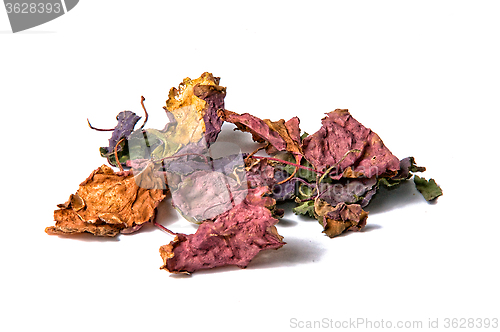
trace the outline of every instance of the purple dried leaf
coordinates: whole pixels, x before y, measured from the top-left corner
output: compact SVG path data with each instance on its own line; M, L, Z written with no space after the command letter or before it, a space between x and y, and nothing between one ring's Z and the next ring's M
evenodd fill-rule
M215 142L220 131L223 123L222 119L217 114L218 109L224 109L224 100L226 93L226 88L219 86L217 80L217 85L198 85L194 86L193 91L194 95L206 102L206 105L204 110L203 119L205 126L205 141L209 144Z
M272 197L278 201L282 201L289 200L293 199L296 195L297 187L297 182L301 180L296 177L292 178L288 181L280 184L277 184L287 179L290 175L282 168L276 166L274 179L276 183L272 188Z
M331 177L338 180L341 176L355 178L363 176L369 178L389 173L394 173L399 170L399 159L393 155L385 145L377 134L365 127L351 116L347 110L338 109L329 113L322 120L322 127L315 133L305 138L302 147L305 157L317 170L322 171L338 162L345 156L344 160L337 166L337 175ZM346 151L359 150L362 152L350 153L346 156Z
M369 179L349 179L343 178L336 181L335 180L331 183L321 183L319 186L320 198L324 200L332 206L336 206L340 203L349 203L347 204L358 203L363 207L367 205L373 195L371 190L376 189L377 179L374 177Z
M114 149L119 140L123 138L128 138L133 131L136 124L142 117L136 115L134 112L128 111L123 111L118 114L116 118L118 122L117 126L114 129L111 137L108 142L109 142L109 146L106 148L109 153L113 152Z
M397 174L393 177L390 179L395 180L405 180L411 178L412 175L411 172L423 172L427 169L424 167L420 167L415 164L415 161L413 157L406 157L400 161L400 169Z

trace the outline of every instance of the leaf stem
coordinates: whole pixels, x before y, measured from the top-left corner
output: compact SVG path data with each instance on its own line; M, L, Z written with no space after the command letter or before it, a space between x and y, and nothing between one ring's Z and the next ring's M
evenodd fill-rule
M142 129L145 125L148 120L148 112L147 112L144 104L145 98L144 96L141 96L141 104L143 109L145 113L145 118L144 122L140 128L138 129Z
M191 155L202 157L204 158L206 164L209 164L209 162L206 156L202 154L194 153L182 153L184 154L175 155L162 158L157 160L153 160L154 163L160 162L165 160L168 159L173 159Z
M154 226L155 226L169 234L174 236L176 235L178 235L164 226L160 224L155 221L153 222Z
M267 148L269 145L269 143L263 146L259 147L248 155L245 159L245 162L247 162L247 160L251 158L254 154L263 149Z
M117 152L117 148L120 143L125 140L125 137L121 138L116 144L114 148L114 151L115 161L118 166L120 170L121 171L123 172L124 170L119 160Z
M254 156L251 158L260 159L267 159L273 161L280 162L289 165L306 170L321 174L324 174L324 172L319 171L312 168L311 168L294 163L286 161L276 158L270 157L266 157Z
M97 131L114 131L114 127L113 129L103 129L97 128L92 126L88 118L87 117L87 122L90 128Z

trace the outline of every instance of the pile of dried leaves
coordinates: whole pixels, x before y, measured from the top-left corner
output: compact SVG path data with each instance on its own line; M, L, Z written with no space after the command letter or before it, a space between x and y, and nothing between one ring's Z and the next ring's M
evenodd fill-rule
M219 79L207 72L195 80L187 78L176 88L171 88L165 108L169 121L162 130L144 129L148 116L142 96L141 103L146 115L143 124L135 129L141 117L130 111L119 112L108 146L100 148L101 156L120 171L104 165L93 171L74 194L54 212L55 226L46 227L47 234L62 234L91 233L97 236L115 236L121 233L133 233L149 222L175 236L174 240L159 249L164 264L161 268L173 273L186 273L227 265L245 267L261 250L281 248L285 243L275 227L284 211L276 207L276 201L292 200L296 202L294 213L317 219L325 234L331 238L348 231L359 231L366 225L368 214L364 209L381 186L392 188L413 177L413 173L426 171L424 167L416 166L413 156L400 160L391 153L377 134L360 123L345 109L337 109L322 119L322 127L314 134L301 133L298 117L275 121L229 111L224 108L225 87L219 86ZM258 149L250 153L230 153L217 157L213 156L213 148L224 121L233 123L238 130L251 133L253 140L261 144ZM169 195L173 206L186 219L200 225L194 234L174 233L154 221L159 203ZM442 195L442 191L433 179L427 180L415 175L414 183L426 200L431 201ZM267 157L255 156L259 150L265 150Z

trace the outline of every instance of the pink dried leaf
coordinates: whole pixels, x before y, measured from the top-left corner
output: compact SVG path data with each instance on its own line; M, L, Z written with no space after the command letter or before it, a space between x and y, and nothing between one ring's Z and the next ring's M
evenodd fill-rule
M218 216L212 221L204 221L195 233L190 235L178 234L172 242L161 247L159 251L163 260L162 268L172 273L191 273L203 269L209 269L222 266L233 265L243 268L247 266L250 262L260 251L270 249L277 249L285 244L274 225L279 221L273 217L271 210L276 206L273 198L262 196L269 191L266 186L248 190L248 194L243 201L230 210Z
M337 180L343 176L352 178L363 177L370 178L374 176L389 175L394 175L399 169L399 159L392 154L375 132L365 127L351 116L347 109L338 109L329 113L322 120L322 127L315 133L305 138L302 147L305 157L317 170L322 171L335 164L344 158L337 167L337 174L331 177ZM346 152L358 149L360 152L349 153L346 157Z
M272 121L268 119L263 120L247 113L240 114L226 110L219 110L218 114L224 121L234 123L240 131L250 132L254 141L261 143L266 142L270 144L266 150L267 154L273 154L279 151L288 151L297 154L301 154L302 152L300 145L300 138L299 119L295 117L286 122L282 119L276 121Z

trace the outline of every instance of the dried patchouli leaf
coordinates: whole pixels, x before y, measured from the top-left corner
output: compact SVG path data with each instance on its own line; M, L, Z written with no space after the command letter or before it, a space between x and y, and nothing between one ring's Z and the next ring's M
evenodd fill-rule
M309 136L304 139L302 148L306 159L319 171L323 171L327 168L341 161L337 168L337 176L332 176L332 178L348 177L352 178L363 177L370 178L374 176L387 176L395 175L399 168L399 159L392 154L382 141L378 135L354 119L346 109L338 109L329 113L322 120L322 127L315 133ZM347 151L358 150L362 152L350 153L346 155Z
M416 175L415 174L414 181L415 185L417 189L424 197L427 201L431 201L442 195L443 195L442 189L438 186L434 179L427 180Z
M261 186L267 186L272 191L271 196L278 201L283 201L291 199L295 196L297 178L293 178L285 183L280 183L289 177L288 172L284 170L284 168L273 162L272 163L267 159L255 159L251 158L246 162L250 164L246 168L246 176L249 188L253 188Z
M207 145L215 141L221 128L223 122L217 114L217 111L224 108L224 98L226 94L226 87L219 86L220 78L214 77L211 73L205 72L198 78L193 80L189 78L185 78L178 88L171 88L165 109L174 115L177 124L169 136L169 140L177 143L183 146L200 141L204 137Z
M418 166L416 165L414 157L406 157L400 161L400 170L399 170L397 175L392 178L393 179L407 179L411 178L412 174L413 173L418 172L422 172L427 171L425 167Z
M301 202L295 207L292 210L295 214L300 215L309 216L310 218L314 218L316 217L314 213L314 200L310 200L302 202Z
M321 183L319 187L320 198L326 201L329 205L335 206L340 203L349 203L347 204L357 203L364 207L368 204L373 195L371 195L372 190L376 190L377 179L374 177L369 179L362 178L356 179L347 179L343 178L339 180L335 180L330 183Z
M246 175L249 187L254 188L262 186L266 186L272 188L277 182L275 178L275 168L269 164L268 159L250 159L246 162L249 164L246 168Z
M107 157L111 165L118 166L114 161L114 149L116 145L124 137L127 141L121 141L116 150L121 164L126 165L127 160L140 159L160 159L171 156L177 153L186 153L185 148L191 145L197 145L195 150L203 150L215 141L221 129L223 121L217 114L218 109L224 109L224 100L226 93L226 88L219 85L220 78L206 72L196 79L185 78L178 88L173 87L169 92L169 97L164 108L167 113L169 121L163 130L141 128L133 131L135 125L140 117L131 112L120 114L119 124L115 129L109 142L110 146L106 148L101 148L101 155Z
M141 147L137 150L144 151L151 150L150 154L139 156L133 159L143 158L147 159L152 158L157 160L178 154L193 153L203 153L216 139L221 129L223 121L218 117L217 112L220 108L224 108L224 100L226 93L226 88L219 85L220 78L206 72L196 79L185 78L178 88L171 88L165 109L170 120L169 125L162 130L148 129L142 132L134 143Z
M382 185L383 186L389 189L392 189L396 187L401 183L411 178L415 172L423 172L427 169L424 167L417 166L413 157L406 157L400 161L400 169L395 176L389 178L384 177L378 178L378 186Z
M233 208L233 206L241 202L244 198L246 194L246 186L242 187L236 180L220 172L214 171L196 171L185 177L179 185L176 190L172 191L172 205L188 220L195 223L200 223L206 220L212 219L221 214Z
M116 118L118 122L117 126L113 130L112 135L108 142L110 146L106 147L101 147L100 150L101 156L107 158L109 163L114 166L118 165L115 160L114 151L115 147L122 138L128 139L133 131L136 124L142 117L136 115L136 113L129 111L123 111L118 114ZM125 144L120 144L117 148L117 154L120 160L122 156L126 154Z
M153 218L158 205L165 197L162 189L146 189L138 185L153 186L160 184L164 179L155 176L151 168L142 172L140 176L134 177L131 172L122 172L116 173L109 167L104 165L91 173L85 181L81 183L76 193L71 195L66 203L58 205L59 209L54 211L55 226L47 227L45 231L49 234L71 234L88 232L98 236L115 236L121 231L136 230L139 226Z
M268 249L277 249L285 244L274 225L279 221L273 217L271 210L275 208L275 200L269 197L262 196L268 192L268 187L259 187L250 190L243 201L230 210L218 216L212 221L206 221L200 225L196 233L190 235L178 234L174 240L167 245L162 246L159 251L163 260L162 268L172 273L191 273L203 269L207 269L229 265L235 265L242 268L246 267L249 263L260 251Z
M332 238L341 234L347 231L358 231L365 227L368 214L368 212L364 211L359 204L351 204L339 203L334 207L323 200L319 199L314 202L314 209L316 217L325 230L322 232Z
M261 143L270 143L266 150L267 153L272 154L278 151L288 151L293 153L302 154L299 121L298 117L294 117L286 122L282 119L276 121L272 121L268 119L261 120L261 119L248 113L240 114L226 110L220 110L218 113L223 120L235 124L238 129L245 132L250 132L254 141Z

